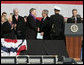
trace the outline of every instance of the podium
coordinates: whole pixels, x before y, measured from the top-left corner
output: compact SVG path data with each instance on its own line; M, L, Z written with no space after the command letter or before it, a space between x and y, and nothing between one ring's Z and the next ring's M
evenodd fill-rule
M69 55L70 58L78 58L76 59L80 58L81 54L81 50L82 40L81 41L83 34L83 24L81 23L73 24L75 23L65 23L65 31L66 41L66 45L67 51Z

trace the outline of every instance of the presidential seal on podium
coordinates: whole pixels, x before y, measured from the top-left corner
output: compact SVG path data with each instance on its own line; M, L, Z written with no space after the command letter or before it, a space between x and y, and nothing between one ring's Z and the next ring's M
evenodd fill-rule
M74 24L73 25L72 24L70 28L72 33L73 31L74 33L78 31L78 25Z

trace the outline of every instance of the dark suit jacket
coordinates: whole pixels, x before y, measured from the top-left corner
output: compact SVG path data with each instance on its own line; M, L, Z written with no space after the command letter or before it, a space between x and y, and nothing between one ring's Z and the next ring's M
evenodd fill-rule
M75 17L73 16L70 18L68 18L67 23L75 23ZM77 15L77 23L81 23L82 22L81 19L80 15Z
M57 36L61 36L64 35L64 31L65 27L64 18L63 16L59 14L54 14L56 15L51 15L50 20L51 24L51 28L52 28L52 24L55 23L56 27L55 29L56 31L55 35ZM51 33L52 34L53 34L52 30Z
M17 24L16 29L16 31L21 31L23 34L24 30L24 26L25 22L24 24L24 18L20 16L18 16L18 22L16 19L14 15L13 16L13 24Z
M26 37L27 39L31 39L32 40L36 39L37 31L38 26L39 28L38 21L33 18L33 16L29 15L27 18L27 24Z
M50 18L48 17L47 16L45 20L43 20L44 18L41 19L41 25L40 29L41 27L41 32L44 32L44 37L43 35L44 40L49 40L50 38L50 29L51 31L50 24Z

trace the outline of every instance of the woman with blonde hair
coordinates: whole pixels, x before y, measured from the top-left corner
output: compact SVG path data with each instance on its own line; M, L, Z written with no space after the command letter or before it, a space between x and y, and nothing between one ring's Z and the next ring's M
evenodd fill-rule
M12 15L10 15L7 17L7 21L3 23L2 29L3 31L3 38L14 39L16 38L14 32L14 26L12 22Z
M3 36L3 25L7 20L8 19L4 16L1 16L1 39Z

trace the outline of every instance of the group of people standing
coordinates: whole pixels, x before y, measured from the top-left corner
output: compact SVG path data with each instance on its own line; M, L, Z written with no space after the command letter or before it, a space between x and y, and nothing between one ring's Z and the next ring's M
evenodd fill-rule
M25 16L23 17L19 15L19 13L18 9L14 9L13 11L13 15L11 12L10 14L7 18L7 13L5 12L2 13L1 20L1 37L3 38L18 39L25 39L36 40L37 33L40 32L40 33L43 37L44 40L60 40L65 38L64 33L65 26L64 17L60 14L59 14L61 10L59 7L55 7L54 10L54 15L52 15L49 17L48 15L49 11L45 9L45 10L42 11L42 17L43 17L40 22L36 17L36 10L35 8L31 8L29 11L29 16ZM77 22L79 23L81 22L81 18L80 15L77 15L77 10L75 9L73 9L73 15L70 19L69 17L67 21L69 23L73 23Z

